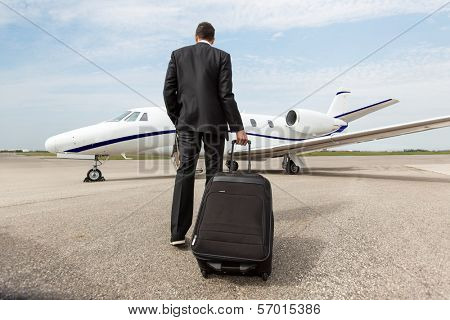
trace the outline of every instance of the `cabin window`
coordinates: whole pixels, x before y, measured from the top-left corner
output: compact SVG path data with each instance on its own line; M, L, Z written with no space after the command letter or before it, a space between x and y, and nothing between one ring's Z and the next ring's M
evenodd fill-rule
M257 125L256 121L254 120L256 119L250 119L250 124L251 122L252 127L256 127Z
M141 112L133 112L125 121L129 122L136 121L136 120L138 117L140 113Z
M130 114L131 114L131 111L128 111L118 116L117 117L110 120L108 121L111 122L118 122L120 121Z
M147 113L143 113L142 118L141 116L140 121L148 121L148 118Z
M268 124L270 128L274 128L274 125L272 121L270 120L268 120Z

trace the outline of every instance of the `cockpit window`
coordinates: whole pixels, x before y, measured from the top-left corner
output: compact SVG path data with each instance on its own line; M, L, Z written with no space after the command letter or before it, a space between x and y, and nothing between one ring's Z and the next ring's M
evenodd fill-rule
M143 113L142 118L141 116L140 121L148 121L148 118L147 113Z
M132 111L128 111L122 114L117 117L110 120L108 121L111 122L117 122L122 120L127 116L132 113L130 112Z
M135 121L138 117L140 113L141 112L134 112L124 121L130 122Z

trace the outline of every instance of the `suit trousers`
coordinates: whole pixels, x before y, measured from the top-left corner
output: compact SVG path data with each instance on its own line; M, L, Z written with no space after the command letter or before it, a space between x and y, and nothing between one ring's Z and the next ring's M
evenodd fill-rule
M173 197L171 220L171 241L184 239L192 223L193 211L194 189L195 173L202 142L204 146L204 151L206 171L206 183L218 172L222 171L223 167L223 157L225 136L211 133L188 131L178 131L178 148L180 159L180 164L176 176Z

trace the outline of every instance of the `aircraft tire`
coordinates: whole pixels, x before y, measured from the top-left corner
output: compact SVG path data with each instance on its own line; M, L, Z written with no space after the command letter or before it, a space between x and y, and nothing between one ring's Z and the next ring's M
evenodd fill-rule
M88 180L91 182L104 181L104 179L100 170L96 169L90 169L87 174L85 181Z
M299 173L300 171L300 167L295 164L292 160L289 160L287 165L286 172L291 175L295 175Z

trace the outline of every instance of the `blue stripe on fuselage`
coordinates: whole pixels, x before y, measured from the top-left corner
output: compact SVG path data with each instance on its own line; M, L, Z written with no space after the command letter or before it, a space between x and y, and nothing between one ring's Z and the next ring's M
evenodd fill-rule
M164 131L159 131L140 134L127 136L103 141L92 144L90 144L80 147L64 151L65 152L71 152L75 153L89 150L104 146L136 139L144 138L145 137L161 135L166 134L176 133L176 130L166 130ZM260 137L280 140L287 141L303 141L309 139L279 137L248 132L247 131L247 135ZM340 128L332 132L320 137L325 137L337 132L341 132L349 126L341 126Z
M144 133L140 134L127 136L108 140L103 141L68 150L64 151L67 152L80 152L104 146L113 144L141 138L166 134L174 133L177 131L175 130L163 130L165 131L160 131Z

